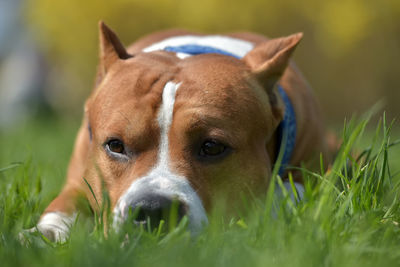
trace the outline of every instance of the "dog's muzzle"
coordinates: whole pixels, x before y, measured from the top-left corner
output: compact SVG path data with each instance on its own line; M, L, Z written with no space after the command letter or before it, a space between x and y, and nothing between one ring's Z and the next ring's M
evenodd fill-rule
M185 178L168 172L154 170L147 175L134 181L118 202L114 209L114 220L113 224L115 229L119 230L121 224L132 218L135 225L148 224L150 221L150 227L153 229L158 227L162 219L168 225L171 221L171 216L176 224L185 216L188 218L188 229L193 233L199 232L208 221L203 205L199 197Z
M150 224L150 228L154 229L159 227L161 221L164 221L167 227L171 224L175 225L179 223L184 216L187 215L187 211L188 209L185 203L179 200L179 199L153 193L147 193L142 195L138 195L131 205L131 209L133 214L133 222L137 225L145 225Z

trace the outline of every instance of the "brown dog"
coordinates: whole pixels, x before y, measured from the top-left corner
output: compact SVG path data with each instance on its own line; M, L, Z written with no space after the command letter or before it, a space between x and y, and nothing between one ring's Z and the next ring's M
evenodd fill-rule
M44 212L37 227L43 234L54 240L65 240L77 211L76 200L81 194L89 200L93 209L98 207L92 194L83 178L90 184L97 198L101 202L102 182L109 194L114 215L114 224L116 228L126 219L129 209L141 207L136 222L145 223L149 217L156 225L162 218L163 212L169 209L174 201L178 202L178 216L188 215L190 231L198 231L207 221L206 211L212 207L214 199L223 191L232 202L240 192L251 191L255 194L266 193L273 166L281 150L283 167L278 171L285 178L285 165L297 166L319 157L321 152L328 159L328 151L324 140L325 134L319 108L311 90L304 79L293 64L289 62L291 55L302 38L302 34L269 40L263 36L250 33L239 33L222 36L206 36L183 31L168 31L152 34L136 42L126 50L117 37L108 27L100 22L100 61L95 89L85 104L85 113L68 170L67 181L62 191ZM297 190L302 194L301 177L294 171Z

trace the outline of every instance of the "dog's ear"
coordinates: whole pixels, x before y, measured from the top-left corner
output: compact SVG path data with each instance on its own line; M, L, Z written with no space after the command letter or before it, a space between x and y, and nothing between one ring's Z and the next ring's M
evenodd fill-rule
M107 73L108 69L117 61L122 59L126 59L132 57L127 52L125 48L115 33L102 21L99 22L100 56L99 73L102 77Z
M268 89L276 83L285 70L289 62L291 55L302 38L303 34L302 33L298 33L286 37L269 40L258 45L246 55L243 59L262 84Z
M250 68L252 73L266 90L269 96L273 109L275 104L278 105L276 94L275 85L282 75L288 65L290 57L304 35L301 32L287 37L272 39L258 45L245 56L243 60ZM275 112L279 113L279 109Z

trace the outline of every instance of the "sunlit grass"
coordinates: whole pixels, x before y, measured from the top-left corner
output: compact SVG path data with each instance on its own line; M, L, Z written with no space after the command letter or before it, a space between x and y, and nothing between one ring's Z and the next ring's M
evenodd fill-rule
M71 237L65 244L46 242L38 235L33 240L29 247L21 245L17 238L19 231L34 226L43 210L62 186L65 172L72 146L76 124L40 121L1 135L0 178L0 266L126 266L314 266L397 266L400 262L400 215L398 165L400 159L394 135L391 131L391 123L384 120L375 125L368 125L373 130L366 130L368 119L354 120L346 123L341 135L343 144L331 168L327 171L322 167L317 172L303 171L305 178L305 199L296 204L288 196L287 192L283 191L284 199L279 202L271 198L247 202L247 213L231 218L222 215L217 208L209 215L210 225L201 233L193 238L186 230L187 221L183 220L172 231L161 231L162 226L154 231L126 224L118 234L110 230L105 237L101 216L97 214L88 218L81 214L73 227ZM282 189L279 177L275 177L275 190Z

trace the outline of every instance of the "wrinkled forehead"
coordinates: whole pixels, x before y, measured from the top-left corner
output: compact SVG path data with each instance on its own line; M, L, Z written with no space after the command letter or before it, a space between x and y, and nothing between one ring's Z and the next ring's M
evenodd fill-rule
M170 53L159 51L158 52L148 53L140 53L131 58L125 60L121 60L116 64L111 67L96 90L95 96L100 95L101 98L102 95L115 96L115 97L129 95L137 97L140 97L149 93L160 93L159 82L165 82L165 80L171 80L178 72L178 65L179 59Z
M205 54L186 58L179 63L181 67L177 79L182 83L176 94L175 106L177 111L188 116L192 116L214 120L239 130L250 131L250 129L245 129L250 122L257 121L256 125L270 127L270 105L268 97L263 88L255 81L244 62L233 57L214 54Z
M244 63L240 60L233 57L213 54L203 54L186 58L179 63L180 71L176 78L182 83L182 87L176 97L181 97L187 100L192 99L204 104L210 101L215 101L222 102L226 100L234 104L235 101L241 101L241 98L247 98L254 94L248 70Z
M97 116L105 111L109 113L101 116L105 120L104 116L109 117L111 111L122 110L129 113L149 113L149 116L155 116L158 109L162 103L162 94L167 83L172 82L180 85L175 97L175 106L180 109L187 107L211 108L218 111L221 116L237 113L249 114L254 113L260 113L260 110L268 110L268 100L262 90L253 84L246 66L241 60L228 56L212 54L206 54L188 57L183 59L177 57L174 53L161 51L147 53L140 53L133 58L120 63L111 70L97 89L98 91L93 97L92 109L96 110L93 116Z
M99 117L103 118L120 110L127 111L138 108L143 110L147 107L155 110L160 104L161 98L165 84L169 81L172 81L178 72L178 68L177 63L180 59L170 53L162 52L155 52L151 53L140 53L129 59L120 61L112 66L93 93L88 102L90 114L94 118Z

